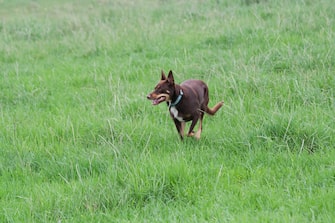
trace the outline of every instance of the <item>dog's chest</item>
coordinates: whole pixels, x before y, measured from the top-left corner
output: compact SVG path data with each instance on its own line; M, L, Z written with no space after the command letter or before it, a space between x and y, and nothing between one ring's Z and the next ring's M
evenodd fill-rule
M178 116L178 112L179 113L175 106L172 106L170 109L170 114L176 119L181 122L185 121L184 120L181 116Z

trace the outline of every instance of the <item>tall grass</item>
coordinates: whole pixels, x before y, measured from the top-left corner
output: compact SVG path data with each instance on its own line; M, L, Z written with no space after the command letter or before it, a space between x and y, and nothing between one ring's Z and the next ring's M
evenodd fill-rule
M0 222L332 222L334 218L335 179L334 80L334 5L332 1L252 1L47 1L15 1L0 2L0 189ZM221 100L225 101L223 109L214 117L205 117L201 141L188 138L181 142L165 106L152 106L145 98L159 79L160 70L174 70L176 82L191 78L202 79L208 83L210 91L210 106Z

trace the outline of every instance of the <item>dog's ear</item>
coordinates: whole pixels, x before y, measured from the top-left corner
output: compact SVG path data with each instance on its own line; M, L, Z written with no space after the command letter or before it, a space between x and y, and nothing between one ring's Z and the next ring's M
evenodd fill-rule
M169 84L173 85L174 83L174 79L173 75L172 70L170 70L168 76L168 80Z
M166 80L166 77L164 71L162 69L161 74L161 80Z

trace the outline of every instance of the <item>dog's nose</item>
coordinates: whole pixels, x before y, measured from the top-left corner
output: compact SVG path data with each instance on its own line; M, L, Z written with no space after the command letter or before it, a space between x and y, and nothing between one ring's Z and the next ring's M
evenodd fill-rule
M147 96L147 99L151 99L151 95L149 93Z

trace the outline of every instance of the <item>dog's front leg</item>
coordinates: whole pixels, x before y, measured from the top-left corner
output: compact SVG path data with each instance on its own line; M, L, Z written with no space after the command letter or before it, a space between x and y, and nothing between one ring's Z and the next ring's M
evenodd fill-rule
M184 134L185 122L181 122L176 119L174 119L174 122L178 132L180 136L181 140L183 140Z

